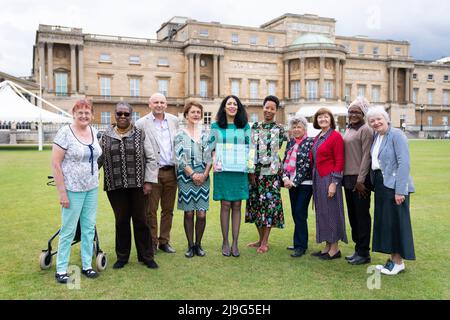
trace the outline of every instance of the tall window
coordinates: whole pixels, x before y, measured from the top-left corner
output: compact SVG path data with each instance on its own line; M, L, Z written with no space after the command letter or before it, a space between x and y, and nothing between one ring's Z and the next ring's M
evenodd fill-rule
M208 83L206 79L201 79L200 82L200 96L203 98L207 98L208 96Z
M101 124L111 124L111 113L109 112L101 112Z
M432 105L433 103L434 90L430 89L428 89L427 92L427 101L429 105Z
M443 93L443 105L448 106L449 104L449 92L448 90L444 90Z
M209 125L211 124L212 116L212 112L204 112L204 123L205 125Z
M444 126L448 126L448 116L443 116L442 119L442 123Z
M111 96L111 78L102 76L101 78L100 76L100 92L101 96L107 97Z
M317 99L318 95L317 89L318 85L316 84L318 84L316 80L308 80L307 83L307 98L310 100Z
M134 124L140 117L140 113L138 112L133 111L132 116L132 120Z
M158 82L158 92L162 94L167 97L168 95L168 82L170 82L166 79L159 79Z
M365 97L366 91L366 86L364 85L358 85L358 96Z
M255 81L253 80L251 81L250 82L250 99L258 99L259 93L259 81Z
M233 44L238 44L239 42L239 34L235 33L232 33L231 38L232 45Z
M250 122L251 122L253 123L258 121L258 113L252 113L250 117Z
M67 73L63 73L57 72L59 73L55 73L55 92L57 96L67 96L68 92L68 83L67 85L68 78Z
M377 103L381 102L380 101L380 90L381 92L380 86L372 86L372 102Z
M257 36L255 35L251 35L250 38L250 42L249 40L250 45L256 45L257 43Z
M130 78L130 96L136 97L140 95L140 80L137 78Z
M414 88L413 90L412 101L413 103L417 104L417 100L418 92L419 89L418 88Z
M293 80L295 81L291 81L291 89L290 87L291 93L291 99L299 99L301 95L301 82L298 80Z
M345 101L350 101L351 97L351 89L352 85L347 84L346 86L345 84L345 90L344 95L345 97L344 96Z
M334 98L333 97L333 82L328 80L327 79L324 83L324 88L325 98L330 99Z
M364 54L365 49L365 45L358 45L358 53L360 54Z
M427 120L428 126L432 126L433 124L433 117L432 116L428 116Z
M373 55L376 57L380 56L379 55L379 47L373 47Z
M268 39L268 46L271 47L275 46L275 38L273 36L269 36Z
M239 98L240 92L240 81L238 80L232 80L231 83L231 91L232 95L238 96Z
M276 95L276 82L274 81L269 81L267 85L268 87L267 91L268 95Z

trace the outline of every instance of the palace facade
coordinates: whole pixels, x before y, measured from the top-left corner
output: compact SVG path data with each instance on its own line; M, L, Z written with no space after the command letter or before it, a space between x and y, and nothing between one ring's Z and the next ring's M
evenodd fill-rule
M148 113L148 98L155 92L160 92L167 96L169 113L181 116L186 100L197 99L205 106L205 123L212 123L223 96L231 94L239 96L247 109L251 121L262 120L262 101L267 94L277 95L283 103L277 118L279 122L284 122L298 111L325 106L339 111L358 96L365 96L373 105L383 105L390 114L393 126L404 128L413 134L422 129L430 134L440 135L448 130L450 79L450 61L445 59L437 61L418 61L410 56L410 43L402 41L370 39L364 36L344 37L335 34L336 20L315 15L285 14L258 27L228 25L217 22L201 22L185 17L175 17L161 25L156 39L148 39L83 33L82 29L39 24L34 47L32 76L38 84L40 76L44 85L44 98L68 111L78 98L88 98L94 102L97 123L112 123L115 104L123 99L133 105L136 119ZM339 121L341 129L345 126L345 118Z

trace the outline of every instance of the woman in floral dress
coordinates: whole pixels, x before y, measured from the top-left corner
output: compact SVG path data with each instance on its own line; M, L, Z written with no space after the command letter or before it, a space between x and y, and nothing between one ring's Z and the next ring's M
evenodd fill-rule
M270 233L272 227L284 228L284 218L282 202L280 190L282 185L282 167L280 158L278 152L285 138L285 131L282 125L276 124L274 120L279 104L278 98L274 96L269 96L265 98L263 106L264 110L264 122L257 122L253 124L251 136L252 142L252 147L250 159L254 159L254 164L251 166L249 176L250 188L245 221L248 223L255 223L259 236L258 242L251 243L247 246L258 248L257 253L264 253L268 251L268 241Z

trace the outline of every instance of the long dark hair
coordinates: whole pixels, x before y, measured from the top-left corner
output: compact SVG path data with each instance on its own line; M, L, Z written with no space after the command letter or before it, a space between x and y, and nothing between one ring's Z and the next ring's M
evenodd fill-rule
M237 128L244 128L248 122L248 116L245 108L238 97L234 95L229 95L223 99L220 106L216 116L216 120L220 128L225 129L228 127L226 113L225 109L228 99L233 98L236 102L238 107L236 115L234 119L234 123Z

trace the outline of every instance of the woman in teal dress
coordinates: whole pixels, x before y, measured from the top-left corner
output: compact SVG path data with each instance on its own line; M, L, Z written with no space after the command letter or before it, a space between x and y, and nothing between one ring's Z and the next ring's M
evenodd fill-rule
M228 257L232 255L239 258L238 240L241 218L241 201L249 198L247 164L250 136L250 128L246 111L238 97L231 95L223 100L218 111L216 118L217 122L212 124L211 129L211 149L214 150L213 156L214 182L213 200L221 201L220 217L223 239L222 250L222 254ZM231 211L232 231L232 245L230 250L228 237L230 216Z
M283 126L275 123L275 117L279 104L279 99L274 96L267 96L264 100L263 106L264 122L254 122L251 129L251 146L250 159L254 159L254 164L249 172L250 188L247 204L245 221L248 223L255 223L259 236L259 241L247 245L250 247L256 247L258 253L264 253L268 251L268 241L270 233L272 227L280 228L284 228L284 218L281 194L282 178L282 172L281 160L278 153L285 139L285 130Z
M191 258L195 255L202 257L206 254L201 245L202 237L205 229L206 221L206 213L209 207L209 197L210 183L209 174L211 167L211 152L209 146L209 138L206 132L202 131L201 124L203 116L203 106L195 102L188 102L185 107L183 113L187 123L186 127L178 132L175 138L175 147L177 171L178 193L178 209L184 211L184 227L188 243L188 249L185 254L186 258ZM194 240L194 214L196 218L195 227L195 243Z

